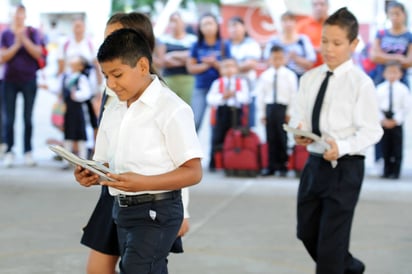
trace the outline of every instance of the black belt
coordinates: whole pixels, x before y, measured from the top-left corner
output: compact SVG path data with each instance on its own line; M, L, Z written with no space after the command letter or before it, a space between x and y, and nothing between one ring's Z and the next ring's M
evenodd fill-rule
M163 200L169 200L174 199L181 196L181 191L179 190L174 190L176 191L165 192L153 194L130 195L120 194L114 197L118 203L120 207L127 207L136 205L146 203Z
M341 157L337 159L338 161L351 160L361 160L365 159L365 156L361 155L352 155L346 154ZM316 153L310 152L310 155L316 157L323 158L323 154Z

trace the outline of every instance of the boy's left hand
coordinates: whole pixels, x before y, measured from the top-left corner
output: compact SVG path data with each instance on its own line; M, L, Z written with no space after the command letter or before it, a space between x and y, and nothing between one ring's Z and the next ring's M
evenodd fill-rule
M330 144L330 149L325 151L323 155L323 158L328 161L335 161L337 160L339 156L339 152L337 144L335 141L335 140L329 138L325 141L329 144Z
M136 173L131 172L127 172L127 173L118 174L114 174L110 173L106 175L111 178L115 180L116 181L101 181L100 184L103 185L109 186L123 191L130 192L136 192L146 190L141 188L139 182L141 182L144 176Z

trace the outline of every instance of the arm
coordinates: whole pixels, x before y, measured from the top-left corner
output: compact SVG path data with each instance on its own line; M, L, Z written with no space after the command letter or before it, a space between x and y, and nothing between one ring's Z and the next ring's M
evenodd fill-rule
M225 101L223 97L223 93L220 92L219 83L219 79L216 79L212 84L207 95L206 99L208 104L212 106L217 106L221 105L225 103Z
M179 189L199 183L202 177L202 168L200 158L194 158L187 161L173 171L158 175L146 176L131 172L120 174L108 174L108 176L116 180L115 182L103 181L100 184L105 185L129 192L147 191L166 190L172 190Z
M199 74L204 72L210 68L211 66L211 65L206 63L200 62L202 63L197 63L197 60L191 57L189 57L186 63L186 67L189 73L192 74Z
M35 32L34 29L29 28L29 34L25 31L20 34L20 33L17 35L21 35L21 39L22 45L33 58L36 59L40 58L42 53L41 46L32 41L32 39L37 40L39 40L38 36L38 32ZM27 35L33 35L35 37L30 37Z
M397 61L402 63L403 65L403 60L405 59L405 55L399 54L385 53L382 49L380 45L382 39L376 38L373 43L372 45L371 52L371 60L376 63L380 64L384 64L388 62L389 61Z

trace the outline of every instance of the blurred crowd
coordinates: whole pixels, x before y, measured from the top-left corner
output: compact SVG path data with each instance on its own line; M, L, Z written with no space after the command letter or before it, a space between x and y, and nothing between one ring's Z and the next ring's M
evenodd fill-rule
M167 31L157 39L154 51L154 64L166 84L191 106L194 113L196 129L206 126L211 127L209 168L212 172L220 167L216 155L222 147L225 135L230 128L241 126L254 129L260 122L264 126L266 135L268 162L261 175L271 175L278 171L284 176L289 168L288 161L293 145L280 126L288 121L290 112L293 111L293 98L299 90L299 78L308 70L322 63L322 57L319 50L322 40L322 26L330 11L328 0L312 0L312 16L300 21L293 12L287 11L281 15L278 33L262 46L248 34L247 26L241 17L234 16L222 24L213 13L205 13L199 18L196 29L187 25L179 11L170 16ZM62 140L47 140L59 143L86 159L92 155L104 82L96 57L96 47L87 35L84 18L76 18L72 24L72 35L59 44L57 50L57 74L52 81L40 81L43 68L39 61L46 57L47 41L53 34L45 33L25 24L26 11L24 6L18 6L8 28L2 32L0 43L1 69L0 118L0 155L5 167L12 167L15 161L14 140L14 129L17 93L22 93L24 99L23 110L24 125L23 136L16 136L24 139L24 157L26 165L35 166L37 162L33 158L31 142L32 136L32 114L37 90L43 87L56 95L55 125L62 133ZM412 64L412 35L406 25L407 14L402 4L394 2L385 10L391 23L389 28L377 31L375 38L365 47L354 61L373 79L378 91L383 88L382 84L388 81L403 84L409 92L407 70ZM387 116L387 96L379 96L382 109L382 125L386 131L384 137L375 149L375 160L382 176L388 178L399 178L403 154L402 127L409 108L409 93L396 92L391 117ZM390 60L401 63L401 75L392 79L385 76L385 66ZM268 105L282 105L281 115L275 115L279 108L269 110ZM221 37L222 28L227 29L228 37ZM207 108L211 108L210 117L204 118Z

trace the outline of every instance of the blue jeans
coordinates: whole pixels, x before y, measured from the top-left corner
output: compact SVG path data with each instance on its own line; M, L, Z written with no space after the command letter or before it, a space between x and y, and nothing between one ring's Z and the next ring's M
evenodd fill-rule
M207 105L206 97L209 89L205 88L195 88L192 96L191 105L194 114L195 124L195 128L197 132L200 129L205 112Z
M23 112L24 122L24 153L32 151L31 141L32 135L32 115L34 103L37 91L37 86L36 79L32 79L34 80L22 83L17 83L4 81L4 87L3 94L5 110L5 118L6 142L8 147L6 152L11 152L12 148L14 144L14 125L16 105L16 101L18 93L21 92L23 96L24 102L24 108Z
M5 116L6 118L5 112L4 99L3 84L3 80L0 80L0 144L5 143L6 143L6 139L5 134L6 130L5 129Z

